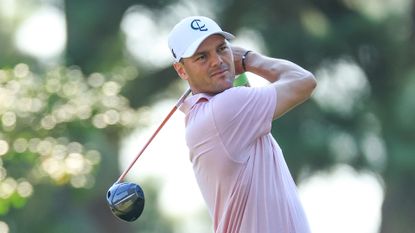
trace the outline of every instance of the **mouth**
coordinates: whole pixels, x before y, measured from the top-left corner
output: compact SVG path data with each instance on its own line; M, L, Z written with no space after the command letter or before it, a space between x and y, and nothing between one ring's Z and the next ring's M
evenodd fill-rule
M211 73L211 77L220 76L224 75L228 70L229 69L223 68L218 70L217 70Z

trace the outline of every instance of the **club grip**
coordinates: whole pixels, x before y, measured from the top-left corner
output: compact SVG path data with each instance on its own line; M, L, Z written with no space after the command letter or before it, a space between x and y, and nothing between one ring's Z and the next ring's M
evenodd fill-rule
M246 73L243 73L241 74L237 77L235 79L233 83L234 88L235 87L239 86L243 86L250 87L249 81L246 75Z

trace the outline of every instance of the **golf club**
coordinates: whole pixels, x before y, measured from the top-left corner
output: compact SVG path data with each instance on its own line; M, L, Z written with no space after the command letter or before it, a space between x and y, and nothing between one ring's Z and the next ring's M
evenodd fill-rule
M113 214L117 217L124 221L131 222L135 220L142 214L144 207L145 200L144 193L141 187L137 184L127 182L123 182L125 177L138 159L155 137L161 129L174 113L178 109L185 99L191 92L191 90L187 89L174 106L150 138L146 143L141 150L130 164L124 171L118 179L109 189L106 196L107 202Z

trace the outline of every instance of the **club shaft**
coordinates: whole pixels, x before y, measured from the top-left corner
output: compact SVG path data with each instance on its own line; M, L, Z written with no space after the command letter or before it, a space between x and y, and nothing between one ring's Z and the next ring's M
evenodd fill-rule
M143 147L130 164L124 171L118 179L116 183L119 183L123 181L125 177L131 169L138 159L149 145L162 128L174 113L180 106L188 95L192 92L189 88L180 98L177 102L175 106L173 107L165 118L156 130L145 144Z

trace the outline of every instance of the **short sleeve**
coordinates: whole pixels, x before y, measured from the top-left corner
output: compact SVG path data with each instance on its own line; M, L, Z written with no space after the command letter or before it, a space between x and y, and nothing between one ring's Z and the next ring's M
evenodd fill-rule
M236 155L236 160L238 154L241 154L241 151L249 149L259 137L268 134L271 130L272 122L276 104L276 90L271 86L266 86L264 87L257 87L251 88L245 87L231 88L219 95L217 95L212 106L212 111L215 124L222 140L231 156Z

